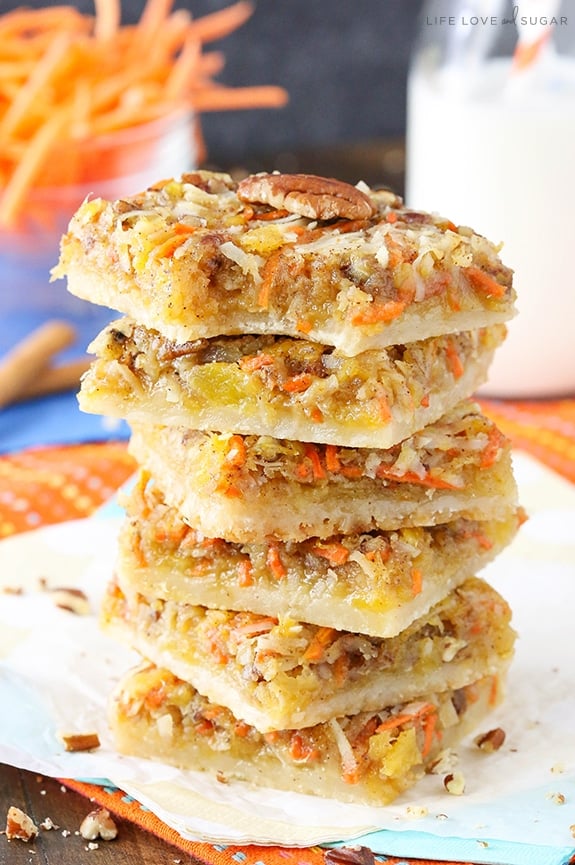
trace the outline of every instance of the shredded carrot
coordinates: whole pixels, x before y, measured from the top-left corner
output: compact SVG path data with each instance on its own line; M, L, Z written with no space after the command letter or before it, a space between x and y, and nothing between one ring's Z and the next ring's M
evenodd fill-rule
M233 474L233 470L239 468L244 465L246 458L246 450L244 438L240 434L235 434L230 437L228 444L228 448L225 457L225 468L222 472L222 475L216 487L216 492L221 493L230 498L243 498L243 491L232 481Z
M246 738L249 734L252 728L245 722L239 719L234 726L234 734L240 738Z
M296 326L297 330L302 333L307 334L312 330L312 324L307 320L301 319L297 321Z
M194 724L194 731L199 735L204 736L208 736L212 734L214 729L214 726L212 722L206 718L203 718Z
M257 217L258 221L274 221L280 219L289 215L289 211L282 209L273 209L268 212L258 212ZM252 215L255 215L253 211L252 210Z
M221 647L218 642L216 638L212 638L208 640L208 648L210 653L213 657L214 661L219 665L225 665L229 662L229 657L225 651Z
M429 713L437 711L432 703L424 703L417 711L410 713L399 714L391 717L380 723L377 727L376 732L378 733L387 730L394 729L407 723L415 723Z
M328 444L325 448L326 467L329 472L336 473L340 471L341 465L338 454L338 448L334 445Z
M243 492L238 486L228 482L217 484L216 491L224 494L229 498L243 498Z
M306 373L301 373L286 379L283 383L282 389L289 393L297 393L302 392L308 389L312 383L313 379L311 375Z
M253 5L245 0L241 0L231 6L204 16L193 21L190 28L199 42L215 41L228 35L248 20L253 12Z
M387 222L391 224L397 222L398 218L398 216L396 212L392 210L387 213L385 218Z
M491 467L496 461L505 442L505 438L501 432L497 427L492 427L488 435L488 441L481 455L480 466L482 469Z
M548 40L550 36L551 31L548 27L537 39L532 42L528 40L519 40L513 55L513 62L512 67L514 71L524 70L531 66L540 53L543 46Z
M174 544L179 546L190 529L187 525L181 524L180 526L171 528L157 527L154 532L154 541L160 544L167 543Z
M437 729L438 715L434 706L432 711L427 712L422 720L422 724L424 733L424 740L421 752L422 756L425 757L429 754L433 743L434 735L441 739L441 731Z
M213 78L223 68L224 56L218 51L203 53L204 43L225 37L243 24L253 12L254 6L244 0L195 20L187 9L172 10L173 0L147 0L137 25L121 24L121 0L94 0L95 15L82 14L71 5L59 5L49 9L20 9L0 15L0 207L0 225L11 228L23 214L30 215L29 190L35 186L57 186L98 182L100 175L94 176L94 165L107 172L104 179L111 179L125 173L125 149L115 159L109 152L98 162L92 146L102 134L144 125L147 121L195 112L280 107L288 100L284 89L273 86L228 87L217 84ZM82 160L82 143L91 143L90 160ZM201 130L195 120L196 138L202 148Z
M162 705L166 697L165 684L162 682L146 693L145 700L145 704L150 708L157 708Z
M349 785L353 785L358 784L361 779L362 771L359 766L355 766L353 769L347 770L342 772L342 777L343 781Z
M347 679L349 671L349 656L345 653L338 656L332 666L333 672L333 677L335 682L338 687L342 687L345 683Z
M169 238L160 244L157 245L150 254L150 259L171 258L174 252L186 242L192 232L181 232L180 232Z
M138 27L140 34L145 33L155 34L162 25L169 14L173 5L173 0L147 0L138 22Z
M249 558L244 558L239 562L237 567L238 575L238 585L241 587L248 587L253 585L253 578L252 574L253 570L251 562Z
M94 31L95 38L100 41L108 42L114 38L120 26L121 20L121 10L119 0L94 0L96 12Z
M246 372L252 372L267 366L274 364L274 357L268 354L263 353L256 355L243 356L239 361L239 365L242 370Z
M473 683L466 686L464 690L465 696L468 703L475 703L479 700L479 696L478 687L477 683Z
M287 103L286 93L282 88L273 86L257 86L238 88L217 86L213 84L193 92L188 96L191 107L200 112L248 109L253 108L255 103L258 107L275 108L281 108Z
M277 619L267 616L258 617L254 615L251 621L247 623L239 625L233 628L233 632L236 637L244 638L248 638L266 633L272 630L278 624Z
M457 312L461 310L461 299L459 291L452 281L448 287L446 295L448 304L452 311Z
M316 662L322 659L326 648L333 640L337 632L334 628L328 627L319 627L302 656L303 660L311 662Z
M280 731L271 731L262 735L266 742L272 744L278 741L280 737Z
M314 406L312 410L310 415L312 420L317 423L322 423L324 418L322 412L318 406Z
M279 548L277 543L271 543L268 548L266 559L266 562L276 580L284 579L287 574L287 570L281 559Z
M222 715L225 711L223 707L215 704L211 704L202 709L202 715L206 720L212 721L216 719Z
M398 482L413 483L428 487L440 489L455 489L456 485L436 476L429 472L422 477L412 471L408 471L401 474L396 473L393 466L389 467L381 463L376 470L376 476L380 478L386 478Z
M464 367L454 342L452 339L448 339L446 345L446 355L449 368L455 379L462 377L464 371Z
M414 597L421 593L423 585L423 576L421 571L419 568L413 567L411 571L412 587L412 593Z
M307 462L304 460L296 466L295 473L297 477L301 480L306 480L310 476L311 472L311 468Z
M333 542L314 546L312 549L313 553L316 555L326 559L332 564L339 565L345 564L349 558L350 552L346 546L339 542Z
M471 266L463 269L469 281L474 288L490 296L499 297L503 297L506 292L506 288L479 268L474 266Z
M273 252L264 264L262 272L262 282L258 293L257 302L259 306L265 309L269 307L271 289L277 272L279 268L281 257L281 248Z
M148 564L147 559L142 549L141 540L141 536L139 531L132 536L131 550L136 560L138 567L142 568L146 568Z
M499 691L499 679L497 675L493 675L492 678L490 691L488 699L489 706L494 707L498 701Z
M483 549L488 550L492 548L493 544L492 540L488 538L485 534L479 531L471 532L471 537L473 537Z
M392 415L388 400L386 396L381 393L377 400L379 408L379 415L380 419L383 423L387 423L392 419Z
M388 264L389 268L393 269L403 261L403 255L401 247L397 241L388 234L385 239L385 240L389 255L389 259Z
M352 324L357 325L367 325L382 322L389 322L400 316L406 307L405 301L388 301L384 303L379 303L373 302L352 317Z
M351 479L357 479L363 476L364 472L360 466L355 466L348 465L340 467L340 473L345 477Z
M317 480L325 478L325 471L322 465L320 455L315 445L311 443L304 443L305 454L311 463L314 480Z
M305 741L301 733L297 731L290 736L289 755L296 763L307 763L317 760L320 756L320 752L318 748Z
M246 459L246 447L243 435L235 434L230 437L228 444L228 447L225 458L226 466L239 467L244 466Z

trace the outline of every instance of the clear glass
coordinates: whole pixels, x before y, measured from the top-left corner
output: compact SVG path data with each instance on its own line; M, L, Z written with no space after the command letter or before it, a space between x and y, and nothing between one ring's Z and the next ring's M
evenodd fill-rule
M61 145L48 162L41 178L30 192L17 224L13 229L0 229L0 356L48 319L63 319L73 324L77 333L77 342L63 357L82 355L88 343L102 327L119 314L74 297L67 292L64 280L49 283L50 271L58 260L60 239L77 207L88 195L114 199L136 193L160 179L180 174L193 168L196 164L195 121L193 114L181 112L158 120L74 144Z
M575 0L524 0L518 4L491 0L431 0L424 5L419 38L410 69L408 97L406 200L411 207L440 211L456 223L469 225L502 246L501 257L515 272L519 314L509 325L508 341L498 350L484 393L496 396L525 397L559 396L575 393L575 280L570 260L575 192Z

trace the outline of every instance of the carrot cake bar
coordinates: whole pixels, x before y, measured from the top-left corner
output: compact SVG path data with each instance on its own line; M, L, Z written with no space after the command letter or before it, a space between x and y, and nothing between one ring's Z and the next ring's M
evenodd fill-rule
M208 609L123 590L116 580L110 582L102 606L102 622L106 631L130 645L137 653L194 685L209 700L226 706L236 717L264 731L311 726L337 716L364 711L377 711L381 706L417 698L420 694L462 687L480 677L498 672L502 662L511 659L514 642L509 606L493 588L479 578L470 578L395 637L383 639L275 616L264 616L249 612Z
M409 210L394 193L315 176L271 174L253 175L237 183L225 174L200 171L160 182L138 195L112 202L97 198L86 200L77 211L62 242L60 260L53 277L67 277L69 290L79 297L116 309L177 343L224 334L260 333L298 336L336 347L347 355L508 321L515 313L511 271L501 263L496 246L467 227L458 227L442 216Z
M339 535L323 540L312 538L298 542L232 543L219 538L210 538L186 525L178 511L166 505L158 484L142 473L126 503L127 516L120 533L117 569L120 583L125 590L180 603L198 604L206 607L254 612L263 615L275 615L330 626L336 620L340 629L383 637L395 636L450 591L491 561L514 537L522 514L512 507L503 520L477 520L461 518L437 526L400 528L394 531Z
M387 448L436 420L460 400L470 396L485 379L493 353L505 336L505 324L365 352L349 358L328 347L305 339L253 335L217 337L178 344L126 318L105 328L89 348L97 357L83 378L79 400L84 411L144 422L247 434L271 435L280 438L350 446Z
M210 538L219 537L242 543L270 539L301 541L309 537L324 538L334 535L448 522L459 515L474 519L505 519L516 503L517 492L512 470L510 443L474 402L464 400L437 422L389 449L349 448L277 439L267 436L244 436L228 433L206 433L182 428L133 424L129 449L140 465L159 480L167 503L179 510L185 522Z
M167 670L145 662L126 675L116 689L110 702L110 723L117 748L121 753L162 761L184 769L206 771L223 783L239 780L261 786L369 805L387 805L441 762L441 755L458 744L464 736L472 732L503 698L506 663L501 661L496 672L458 688L419 695L413 700L347 716L339 716L303 730L286 730L262 733L253 726L237 718L225 707L211 703L188 683L179 679Z

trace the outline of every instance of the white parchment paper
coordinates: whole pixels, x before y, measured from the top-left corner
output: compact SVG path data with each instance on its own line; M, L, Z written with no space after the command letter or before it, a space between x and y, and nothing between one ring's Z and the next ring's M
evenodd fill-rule
M53 526L0 542L0 588L23 589L18 596L0 591L0 760L39 773L62 778L107 779L131 794L186 838L216 842L303 845L346 840L371 832L388 839L425 833L440 839L483 839L565 850L575 847L571 827L575 822L575 675L573 668L575 589L575 487L520 453L514 458L522 502L530 515L516 542L482 573L510 601L519 637L505 701L486 727L500 725L507 733L502 750L487 756L468 743L460 748L460 767L468 783L463 797L446 794L440 776L428 776L414 789L386 808L368 808L237 784L219 784L203 774L179 771L161 764L119 756L115 753L106 725L106 701L115 681L138 658L100 633L96 613L104 587L113 570L118 519L101 517ZM81 587L90 598L94 615L77 616L56 607L50 593L39 589L40 578L53 585ZM103 747L92 753L66 753L57 733L94 729L98 731Z

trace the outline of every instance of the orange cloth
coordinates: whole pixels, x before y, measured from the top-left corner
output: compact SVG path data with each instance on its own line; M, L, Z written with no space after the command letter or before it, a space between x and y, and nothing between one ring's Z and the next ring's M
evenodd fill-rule
M124 443L104 443L28 450L0 457L0 537L58 522L86 517L107 500L134 471L135 465ZM482 401L482 409L495 421L516 447L526 451L575 483L575 399L549 402L518 402ZM120 790L65 779L63 783L92 799L119 816L130 820L208 865L254 865L264 862L268 865L322 865L325 853L319 848L298 849L274 847L219 845L186 841ZM411 860L382 857L375 857L392 865L410 861L415 865L426 865L427 860Z

